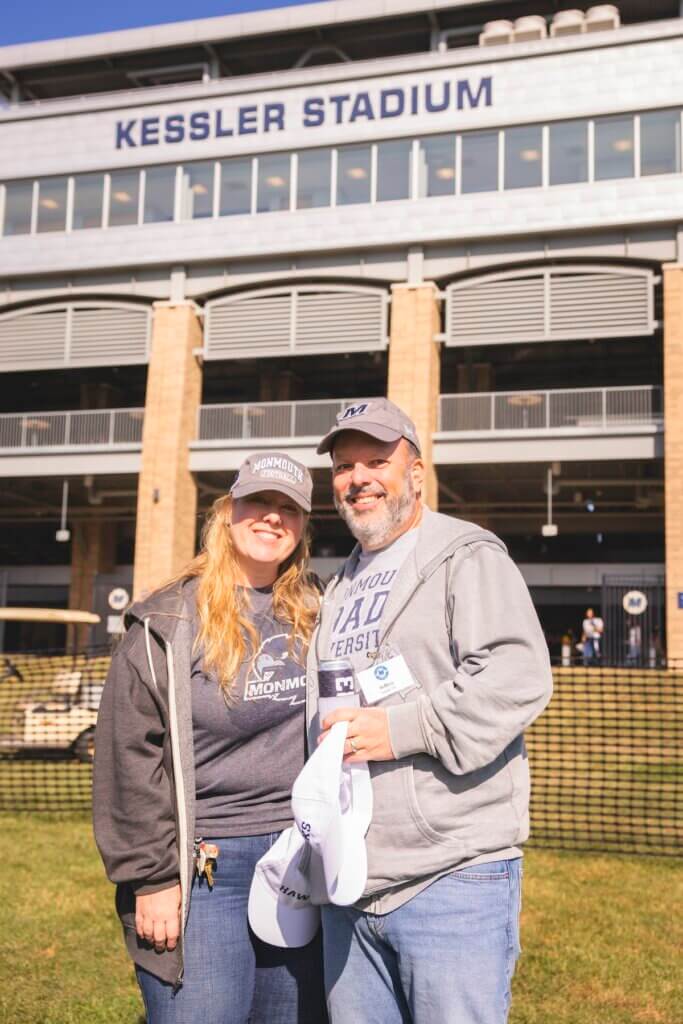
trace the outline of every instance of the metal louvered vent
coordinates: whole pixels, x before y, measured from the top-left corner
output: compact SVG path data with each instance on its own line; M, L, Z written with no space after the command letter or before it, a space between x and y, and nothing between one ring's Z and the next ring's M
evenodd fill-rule
M73 366L138 364L148 360L151 325L151 309L137 304L84 301L24 309L0 315L0 368L6 370L34 369Z
M370 351L387 347L388 293L378 288L332 285L304 285L266 289L227 296L206 303L205 354L206 359L251 358L259 356L319 354L329 352Z
M447 289L446 320L446 344L452 346L592 338L642 336L652 334L657 326L654 316L654 286L658 279L650 269L615 266L583 265L519 270L469 279L451 284Z

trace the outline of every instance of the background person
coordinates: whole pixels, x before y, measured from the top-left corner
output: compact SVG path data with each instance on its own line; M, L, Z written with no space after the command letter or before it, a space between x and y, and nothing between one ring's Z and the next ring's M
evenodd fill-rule
M290 788L304 761L305 652L318 608L318 593L308 572L307 521L311 506L312 479L304 466L280 453L265 452L246 459L229 494L216 500L204 529L201 552L177 579L132 607L127 616L128 631L113 657L98 720L94 789L95 836L110 879L117 883L116 902L151 1024L320 1024L325 1018L319 938L302 949L276 949L261 942L247 928L247 900L255 863L291 822Z
M473 524L431 512L422 502L424 469L414 425L399 408L382 398L347 408L317 450L332 453L334 504L359 543L327 588L308 660L310 678L322 658L351 658L367 707L337 709L322 722L325 731L341 719L350 722L345 749L347 762L369 761L373 788L373 818L367 834L368 883L356 907L323 906L325 979L332 1024L502 1024L507 1019L511 978L519 951L518 930L521 877L521 844L528 836L529 775L522 734L547 703L552 687L547 647L524 581L497 538ZM308 716L313 739L319 728L314 688L309 690Z
M583 663L585 666L597 664L601 659L602 654L601 643L604 630L604 623L601 617L595 615L593 608L588 607L582 625Z

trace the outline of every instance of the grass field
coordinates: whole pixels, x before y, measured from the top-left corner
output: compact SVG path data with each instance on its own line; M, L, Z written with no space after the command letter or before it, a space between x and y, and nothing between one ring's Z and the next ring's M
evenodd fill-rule
M522 941L524 950L515 979L511 1024L680 1024L683 1019L682 975L683 917L679 910L683 894L683 864L681 860L528 851L526 859ZM104 878L86 817L0 814L0 856L3 866L0 885L0 1024L143 1024L144 1019L131 968L124 955L113 909L112 889Z

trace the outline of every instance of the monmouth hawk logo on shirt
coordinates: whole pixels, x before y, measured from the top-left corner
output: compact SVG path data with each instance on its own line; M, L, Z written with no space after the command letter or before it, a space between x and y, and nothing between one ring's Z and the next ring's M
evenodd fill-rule
M304 668L296 659L296 655L301 655L302 647L301 639L297 637L294 644L294 658L289 654L288 647L289 638L287 634L281 633L268 638L262 642L247 674L244 695L245 701L269 700L288 703L292 706L304 704L306 694L306 677Z

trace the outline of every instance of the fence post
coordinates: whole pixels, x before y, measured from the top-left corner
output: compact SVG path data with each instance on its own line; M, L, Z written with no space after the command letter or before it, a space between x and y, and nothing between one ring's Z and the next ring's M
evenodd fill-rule
M606 431L607 422L606 403L606 399L607 389L603 387L602 392L602 429Z
M291 401L290 406L290 437L296 437L296 403Z
M248 406L246 403L243 407L243 420L242 435L243 439L247 439L249 436L249 427L248 410Z
M64 439L63 441L65 447L70 443L71 430L70 432L71 418L71 413L66 411L64 422Z
M491 423L490 428L493 432L495 429L495 393L491 393L490 398L490 411L491 415L490 420Z

